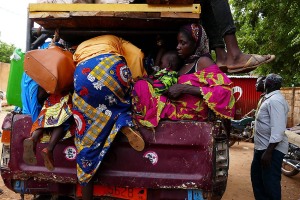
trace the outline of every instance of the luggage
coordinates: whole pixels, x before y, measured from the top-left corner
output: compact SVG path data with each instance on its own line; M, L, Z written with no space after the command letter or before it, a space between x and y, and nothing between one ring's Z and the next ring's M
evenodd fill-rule
M15 49L13 53L10 65L10 68L8 82L7 86L6 95L7 102L9 105L13 105L17 106L21 108L22 107L21 92L21 83L22 77L24 70L23 66L24 60L24 53L20 50L22 49Z
M52 46L47 49L42 49L34 50L26 52L25 56L24 65L24 71L35 81L43 88L48 92L46 93L54 94L59 93L63 91L69 91L73 89L73 77L75 69L75 64L73 61L73 55L72 53L57 46Z

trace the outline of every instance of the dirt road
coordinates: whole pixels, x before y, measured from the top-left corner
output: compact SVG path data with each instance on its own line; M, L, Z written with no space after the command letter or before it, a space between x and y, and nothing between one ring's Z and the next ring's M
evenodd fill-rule
M251 184L250 175L250 166L252 161L253 155L253 147L254 147L253 143L247 143L243 142L238 144L233 145L230 149L230 164L229 175L228 179L227 188L223 196L222 200L253 200L254 198ZM291 178L282 175L282 179L281 183L282 187L282 200L300 200L300 174L299 174Z
M230 165L228 181L227 188L223 197L222 200L254 200L250 178L250 165L252 160L253 154L253 143L243 143L236 144L230 148ZM285 177L283 174L282 179L282 200L300 200L300 174L299 174L291 178ZM5 187L3 182L0 177L0 188L4 190L4 194L0 195L0 200L15 200L20 199L20 195L13 192L9 190ZM0 115L0 124L2 125L3 118L6 114L6 112L2 112ZM28 200L32 198L32 195L26 195L24 199ZM7 111L12 108L6 108ZM0 131L2 127L0 126Z

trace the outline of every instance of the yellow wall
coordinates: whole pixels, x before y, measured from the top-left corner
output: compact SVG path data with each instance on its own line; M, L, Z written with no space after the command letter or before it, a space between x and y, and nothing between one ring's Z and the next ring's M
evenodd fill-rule
M8 79L9 75L10 65L9 63L4 63L0 62L0 90L6 92L7 88Z

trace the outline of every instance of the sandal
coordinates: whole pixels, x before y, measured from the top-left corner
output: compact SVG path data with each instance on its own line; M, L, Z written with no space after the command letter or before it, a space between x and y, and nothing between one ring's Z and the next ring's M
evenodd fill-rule
M37 159L35 153L36 143L32 140L34 139L30 137L30 138L25 139L23 142L23 159L26 164L31 165L36 165L37 163Z
M238 72L240 73L244 73L252 71L255 69L259 66L263 64L269 63L275 59L275 55L267 55L271 57L267 58L266 55L263 55L251 54L251 56L245 64L244 66L237 68L230 69L232 68L230 67L228 67L228 72L230 73L234 73Z
M142 137L138 131L136 130L134 130L130 127L123 127L121 130L121 131L127 138L129 142L129 143L132 147L134 149L137 151L142 151L144 149L145 145L145 143Z
M44 160L44 164L46 168L50 171L53 171L54 169L54 165L53 154L46 148L44 148L41 152L41 154Z

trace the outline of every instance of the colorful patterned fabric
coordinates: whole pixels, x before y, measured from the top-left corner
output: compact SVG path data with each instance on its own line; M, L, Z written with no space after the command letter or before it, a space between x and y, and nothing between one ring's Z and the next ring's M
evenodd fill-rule
M131 72L133 79L147 75L145 68L143 67L143 63L144 53L137 47L128 41L116 36L112 35L102 35L90 39L83 42L77 47L76 51L73 56L75 62L79 63L99 55L110 53L114 53L122 55L125 59L128 66Z
M152 85L144 80L140 80L135 83L132 94L133 94L133 107L135 119L144 126L151 127L156 127L161 119L178 120L188 120L203 121L207 120L209 107L217 115L224 118L233 119L234 115L234 108L235 100L231 88L232 81L222 72L220 70L216 64L209 67L194 73L181 75L178 79L178 84L183 84L192 85L200 88L203 98L187 94L183 95L177 100L171 100L162 95L155 95Z
M131 109L131 99L130 95L131 91L130 83L131 79L131 74L123 57L115 54L103 54L85 61L77 65L74 76L75 91L73 97L73 112L77 127L75 135L75 144L77 148L77 174L80 185L86 185L94 175L99 167L105 155L119 130L124 126L133 126L130 109Z
M32 126L31 133L33 133L36 129L43 128L51 128L61 126L61 125L65 127L66 134L64 137L64 139L68 138L74 135L74 131L72 129L68 130L72 126L70 118L72 115L72 98L71 94L51 94L45 101L41 111L40 112L36 120L33 124ZM45 132L41 140L41 142L48 142L50 138L48 135L52 133Z
M157 72L153 75L153 86L156 94L161 94L167 90L168 90L169 87L177 83L178 73L178 72L170 70L170 69L165 68Z

